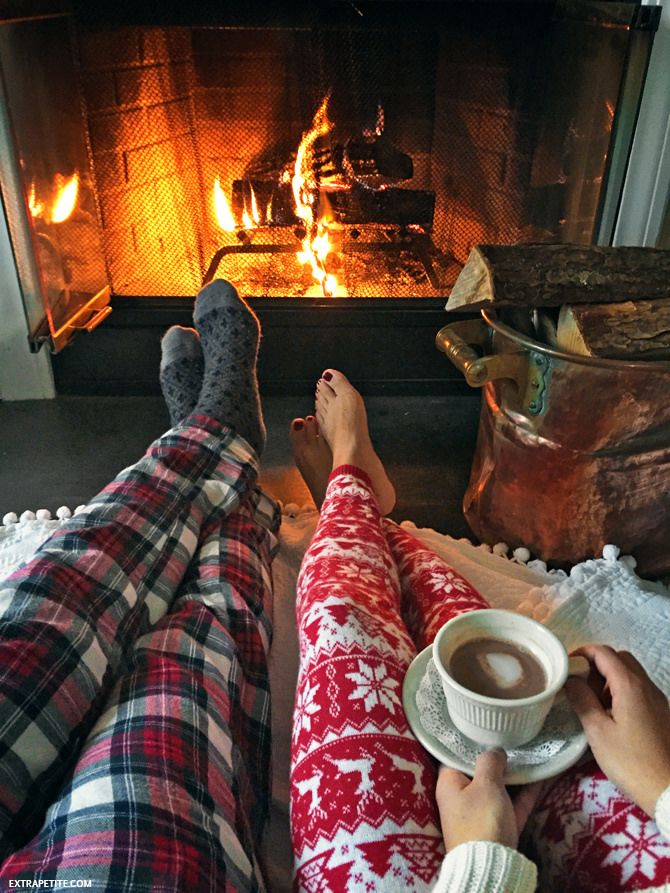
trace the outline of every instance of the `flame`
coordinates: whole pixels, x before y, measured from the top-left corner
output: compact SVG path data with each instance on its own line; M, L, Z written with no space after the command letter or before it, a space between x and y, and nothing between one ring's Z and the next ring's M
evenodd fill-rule
M35 184L34 181L31 185L28 196L28 204L31 215L33 218L42 216L45 209L44 203L37 200Z
M310 264L313 277L320 284L322 292L325 296L334 296L339 288L336 277L327 272L326 264L333 247L328 230L328 220L318 216L320 184L314 168L314 145L319 138L328 134L334 127L328 116L328 104L331 95L327 94L313 118L312 125L303 135L297 151L293 175L291 182L297 216L304 222L306 235L302 242L302 250L297 252L298 261L303 264Z
M247 209L246 194L244 198L244 207L242 217L243 227L246 229L254 228L260 224L261 218L259 211L255 192L252 186L250 184L250 194L251 212Z
M77 201L79 186L79 175L75 172L70 178L66 179L59 174L56 175L55 180L57 195L52 207L50 218L52 223L60 223L66 221L72 213L75 207Z
M226 197L218 178L214 180L213 194L213 198L215 214L219 227L225 231L232 232L237 229L237 225Z
M261 221L261 217L259 211L257 203L256 195L252 186L251 188L251 214L254 225L259 225Z

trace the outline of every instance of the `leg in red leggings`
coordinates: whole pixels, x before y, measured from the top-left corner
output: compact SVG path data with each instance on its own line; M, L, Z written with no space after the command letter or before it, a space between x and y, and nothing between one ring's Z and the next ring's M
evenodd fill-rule
M490 607L488 603L466 580L437 555L404 529L388 519L384 519L383 523L389 545L399 573L402 597L401 608L404 622L419 651L431 644L442 625L455 616L468 611Z
M593 760L564 773L550 784L536 807L524 835L523 848L537 862L539 874L539 889L548 893L568 891L572 893L612 893L616 891L633 891L662 885L670 880L670 843L661 834L653 820L627 798L599 769Z
M396 562L400 563L408 611L414 617L423 642L453 613L447 579L453 572L402 530L382 520L367 474L351 466L342 466L332 472L317 531L304 560L298 584L297 615L301 664L298 682L292 753L291 796L292 836L296 862L296 889L372 893L430 889L435 880L444 854L433 792L436 778L434 763L409 730L401 702L403 677L417 650L401 616L401 585ZM471 607L483 607L487 604L470 589ZM427 613L429 630L417 620ZM438 612L432 611L435 598L442 604ZM424 553L412 559L415 548Z

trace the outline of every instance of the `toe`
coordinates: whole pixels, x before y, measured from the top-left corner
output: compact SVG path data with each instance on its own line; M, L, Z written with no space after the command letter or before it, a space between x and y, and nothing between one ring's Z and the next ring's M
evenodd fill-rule
M304 449L306 436L305 427L305 420L301 417L292 419L289 429L289 438L294 454Z
M224 308L231 308L246 311L254 320L258 319L245 300L241 298L233 285L224 279L216 279L206 285L198 294L194 303L193 318L197 328L202 319L211 311Z
M345 375L340 371L333 369L327 369L322 373L322 378L329 388L336 394L340 393L346 390L352 389L353 387Z
M176 325L170 327L165 333L161 339L161 343L167 346L174 344L191 342L194 340L199 340L199 335L195 329Z
M305 430L307 434L310 439L316 439L319 433L319 429L317 419L312 415L307 415L304 420L305 426Z
M195 329L187 328L179 326L172 326L166 332L161 340L162 363L170 362L181 357L197 358L202 356L202 350L198 333Z
M315 392L316 400L327 401L336 395L336 393L329 383L322 377L317 382Z
M194 314L197 316L203 315L216 307L236 305L240 304L240 299L236 290L231 283L222 279L216 279L206 285L198 294L195 301Z

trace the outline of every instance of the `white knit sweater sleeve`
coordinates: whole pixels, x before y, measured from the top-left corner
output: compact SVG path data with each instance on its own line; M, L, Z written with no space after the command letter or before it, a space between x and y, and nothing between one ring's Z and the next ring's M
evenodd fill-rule
M517 851L496 843L485 841L475 841L462 844L452 850L444 859L439 877L431 893L534 893L537 882L537 869L533 863ZM654 819L661 833L670 840L670 786L661 795L656 804ZM649 888L649 893L668 889L664 888Z
M475 841L462 844L452 849L444 859L438 879L431 893L534 893L537 881L537 869L533 863L517 851L497 843L486 841Z
M656 803L654 819L661 833L670 841L670 786L661 793Z

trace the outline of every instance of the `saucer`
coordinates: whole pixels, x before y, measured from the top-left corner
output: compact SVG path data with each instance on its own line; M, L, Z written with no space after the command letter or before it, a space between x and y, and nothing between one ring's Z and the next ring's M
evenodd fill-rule
M444 765L458 770L470 776L474 775L474 764L466 761L428 731L424 726L416 704L416 694L423 679L432 656L432 645L428 647L418 654L408 669L404 679L402 696L405 713L412 732L423 746ZM508 785L524 784L553 777L578 762L588 748L586 736L577 721L578 730L569 735L565 744L558 753L541 763L525 764L518 762L505 773L504 782ZM524 746L516 747L515 752L523 752ZM451 724L447 711L444 719ZM534 741L530 741L525 747L531 748Z

